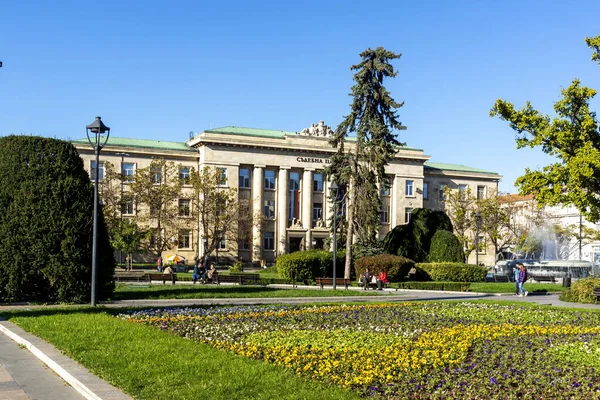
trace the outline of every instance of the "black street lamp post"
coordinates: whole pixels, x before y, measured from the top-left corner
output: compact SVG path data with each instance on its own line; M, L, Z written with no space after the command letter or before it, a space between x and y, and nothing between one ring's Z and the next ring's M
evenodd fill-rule
M98 214L98 192L99 170L99 154L101 150L107 143L110 133L110 128L104 125L99 115L92 124L86 126L86 133L88 140L95 152L95 161L94 172L95 176L94 195L94 206L93 229L92 263L91 292L91 306L96 306L96 284L97 250L97 236ZM106 136L101 143L101 138L106 132ZM90 136L91 132L94 136L94 142Z
M476 265L480 266L479 265L478 257L479 253L479 232L481 221L481 214L477 211L474 215L475 220L476 224L475 248L476 256Z
M334 193L333 204L333 247L332 245L333 251L333 285L332 283L333 290L336 290L336 270L337 248L337 204L338 190L338 186L334 181L330 186L330 190Z

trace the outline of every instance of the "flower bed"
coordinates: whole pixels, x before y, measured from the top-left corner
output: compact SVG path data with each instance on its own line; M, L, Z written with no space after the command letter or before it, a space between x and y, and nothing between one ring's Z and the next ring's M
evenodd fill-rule
M190 339L207 343L215 347L290 369L310 379L316 379L361 392L365 395L386 398L593 398L600 396L600 349L600 313L475 303L408 303L347 306L298 307L294 306L224 307L205 309L170 309L135 312L119 315L130 321L158 327Z

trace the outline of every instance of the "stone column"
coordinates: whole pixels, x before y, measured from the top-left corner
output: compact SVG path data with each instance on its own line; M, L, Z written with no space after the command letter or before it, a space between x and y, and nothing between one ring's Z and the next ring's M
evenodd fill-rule
M255 165L253 171L252 192L253 216L252 239L252 261L258 263L262 258L262 228L261 224L263 216L262 210L263 204L263 196L262 196L264 184L263 182L264 178L264 165Z
M288 203L288 193L289 167L280 167L277 185L277 228L278 226L276 237L276 250L278 255L285 254L287 245Z
M304 249L307 250L312 248L312 231L311 233L312 225L312 199L313 170L309 169L304 169L303 173L302 196L302 219L303 227L307 229L304 240Z

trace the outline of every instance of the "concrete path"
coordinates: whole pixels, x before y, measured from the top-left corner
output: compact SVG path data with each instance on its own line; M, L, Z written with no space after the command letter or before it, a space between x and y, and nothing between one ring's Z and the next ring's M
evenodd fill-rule
M27 333L12 323L0 319L0 365L0 400L56 400L87 399L122 400L131 398L116 388L92 374L79 364L64 355L53 346L38 338ZM100 307L115 308L148 307L163 307L213 305L301 304L305 303L388 302L422 301L441 300L465 301L481 299L494 300L509 300L572 308L600 309L600 305L567 303L559 300L558 294L542 295L530 295L526 297L517 297L512 295L463 292L442 292L387 289L381 292L373 291L371 296L316 297L298 298L242 298L159 300L127 300L102 303ZM57 308L66 306L33 306L28 304L0 305L1 310L44 308ZM349 290L361 290L356 287ZM291 287L285 284L280 287ZM298 287L304 289L310 287Z

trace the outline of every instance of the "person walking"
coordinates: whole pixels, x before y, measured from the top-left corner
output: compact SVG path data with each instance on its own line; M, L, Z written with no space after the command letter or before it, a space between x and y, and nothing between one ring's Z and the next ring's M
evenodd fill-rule
M515 284L515 296L517 296L520 294L519 285L519 279L520 267L519 269L520 264L518 261L513 267L512 271L513 277Z
M519 296L527 296L528 294L524 287L524 284L527 280L527 272L525 267L524 264L520 263L519 266L519 280L518 278L519 284Z
M163 263L162 256L159 256L157 260L157 269L159 273L160 273L164 272L162 271Z

